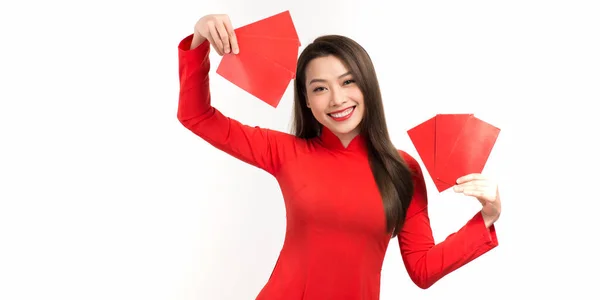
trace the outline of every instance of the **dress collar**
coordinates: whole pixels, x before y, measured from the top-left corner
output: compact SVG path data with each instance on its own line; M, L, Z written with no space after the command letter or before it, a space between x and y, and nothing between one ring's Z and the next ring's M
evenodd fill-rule
M362 134L357 135L348 145L349 146L345 147L337 136L330 130L326 127L322 125L321 135L319 137L324 147L335 150L347 151L356 152L366 152L366 137Z

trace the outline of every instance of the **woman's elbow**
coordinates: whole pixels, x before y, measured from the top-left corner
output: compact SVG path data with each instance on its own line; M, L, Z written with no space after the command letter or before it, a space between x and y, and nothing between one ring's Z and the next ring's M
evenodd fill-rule
M425 290L429 288L433 285L433 282L425 280L413 280L413 281L418 288Z
M431 287L438 280L427 274L426 274L419 272L413 271L415 272L411 272L410 277L412 281L415 285L421 289L425 290Z
M426 281L415 281L415 284L421 289L425 290L429 288L433 285L433 283Z

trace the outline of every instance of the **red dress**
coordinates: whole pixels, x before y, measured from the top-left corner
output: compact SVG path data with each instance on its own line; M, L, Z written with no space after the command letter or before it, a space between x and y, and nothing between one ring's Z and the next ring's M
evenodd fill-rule
M269 280L257 296L259 300L341 299L348 300L379 300L381 270L390 237L386 232L384 208L370 168L363 138L358 136L345 148L332 132L325 129L321 137L305 140L287 133L246 125L225 116L211 105L208 73L210 66L209 58L210 44L206 42L190 51L192 34L182 40L178 46L179 58L180 91L178 118L185 127L218 149L271 174L279 183L285 203L287 226L284 243ZM487 229L479 211L459 230L435 245L428 217L426 188L422 171L417 161L407 153L400 150L401 155L416 173L414 177L415 193L407 213L405 224L398 236L399 245L406 270L415 284L425 290L444 276L485 253L498 245L494 225Z

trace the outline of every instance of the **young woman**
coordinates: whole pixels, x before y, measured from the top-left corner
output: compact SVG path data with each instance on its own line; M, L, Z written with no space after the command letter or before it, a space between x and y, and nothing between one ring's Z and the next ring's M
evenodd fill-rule
M424 290L446 275L499 245L493 225L500 215L500 202L497 185L479 174L470 174L458 180L455 191L476 197L484 207L460 229L436 245L432 236L427 209L427 192L422 171L417 161L407 153L394 147L388 135L380 91L374 68L368 55L362 47L347 37L332 35L319 37L304 49L297 62L297 73L294 86L295 98L294 134L245 125L224 115L212 106L209 85L209 53L211 46L221 55L229 53L235 55L244 50L238 46L228 15L207 15L198 20L193 34L183 39L179 45L180 92L178 118L185 127L215 147L274 176L281 188L286 207L287 227L285 241L272 274L256 299L275 300L323 299L366 300L379 299L380 273L389 240L397 236L405 268L415 284Z

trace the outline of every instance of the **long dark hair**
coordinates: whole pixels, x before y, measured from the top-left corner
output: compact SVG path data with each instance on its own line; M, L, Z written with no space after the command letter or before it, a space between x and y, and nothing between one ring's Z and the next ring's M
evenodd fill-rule
M412 172L400 155L390 139L386 123L379 83L370 57L364 48L352 39L339 35L327 35L319 37L306 47L299 56L294 87L294 114L292 130L294 135L301 138L309 139L320 135L322 126L314 117L306 102L306 79L305 70L309 62L315 58L332 55L343 61L352 74L364 96L365 106L364 116L359 126L360 132L366 137L370 166L378 187L384 206L387 224L387 232L392 234L392 237L396 236L404 224L407 209L413 196Z

